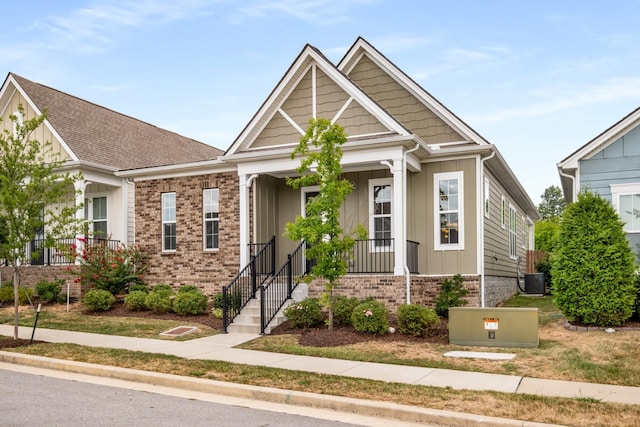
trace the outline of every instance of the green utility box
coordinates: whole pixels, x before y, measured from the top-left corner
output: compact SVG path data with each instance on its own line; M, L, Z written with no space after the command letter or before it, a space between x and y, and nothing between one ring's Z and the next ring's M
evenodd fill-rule
M449 340L451 344L474 346L509 347L539 347L538 326L538 308L490 308L468 307L451 307L449 311Z

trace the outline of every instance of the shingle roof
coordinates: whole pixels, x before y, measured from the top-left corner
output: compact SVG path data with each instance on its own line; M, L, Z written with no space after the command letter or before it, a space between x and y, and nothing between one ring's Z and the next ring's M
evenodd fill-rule
M224 152L211 146L152 125L24 78L13 73L9 73L41 112L47 110L47 118L50 124L80 160L122 170L193 162L214 159Z

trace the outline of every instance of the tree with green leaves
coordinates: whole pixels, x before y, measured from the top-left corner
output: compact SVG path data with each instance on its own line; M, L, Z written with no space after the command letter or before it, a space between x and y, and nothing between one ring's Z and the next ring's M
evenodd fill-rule
M45 122L46 114L30 119L24 119L24 109L20 106L16 115L11 115L12 126L0 133L0 258L6 260L13 270L14 304L15 310L14 339L18 339L18 313L20 277L23 266L30 263L28 246L35 238L38 231L44 231L45 245L51 247L56 238L74 236L77 228L76 211L82 207L75 204L74 181L81 179L80 175L61 171L64 162L52 148L51 142L41 143L32 137L33 132Z
M635 259L623 229L623 224L618 215L609 203L597 194L583 192L578 195L578 200L567 207L562 217L559 237L552 261L552 293L557 306L569 320L589 325L606 326L619 326L632 315L636 298L635 275L636 266Z
M296 189L307 186L319 186L319 194L306 203L306 217L297 216L295 222L286 224L285 235L294 240L305 240L308 246L305 252L306 259L315 260L307 279L321 278L325 280L325 296L328 301L329 315L328 327L331 331L333 327L333 290L338 284L340 278L347 273L347 255L353 248L355 241L350 235L344 233L339 220L341 206L353 189L352 183L342 177L342 167L340 163L342 156L341 146L346 142L347 138L342 127L323 118L311 119L308 129L291 155L292 160L298 155L302 157L300 165L296 170L302 176L287 179L287 184Z
M537 206L542 219L558 218L562 216L563 211L567 208L567 203L564 197L561 189L557 186L550 186L544 190L544 192L541 196L542 202Z

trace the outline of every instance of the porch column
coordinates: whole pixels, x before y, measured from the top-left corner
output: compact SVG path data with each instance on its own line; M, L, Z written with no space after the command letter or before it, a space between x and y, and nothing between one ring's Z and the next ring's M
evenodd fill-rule
M406 244L406 237L404 234L404 222L406 216L404 198L406 192L404 186L405 181L403 178L405 172L403 169L403 163L402 159L393 159L393 198L392 209L393 213L392 217L394 238L394 275L404 275Z
M83 205L85 201L85 193L86 187L90 182L82 180L74 182L75 198L75 206L78 207ZM82 228L76 232L76 254L82 254L84 247L84 240L85 236ZM80 223L85 220L85 209L83 208L81 209L77 209L75 215L76 220ZM80 262L79 258L76 258L75 264L79 264Z
M249 261L249 247L248 249L250 230L250 205L249 200L251 184L252 182L258 175L247 176L247 174L239 174L239 183L240 187L239 192L239 225L240 231L239 235L240 253L240 268L243 268Z

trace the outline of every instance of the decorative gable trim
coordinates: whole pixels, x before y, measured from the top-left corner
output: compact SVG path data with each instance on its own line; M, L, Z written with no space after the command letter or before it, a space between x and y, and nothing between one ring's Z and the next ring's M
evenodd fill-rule
M248 150L255 139L264 129L276 113L280 113L289 123L294 124L294 120L283 113L281 106L303 78L311 70L313 83L312 88L312 116L317 118L316 103L316 70L320 70L325 74L349 96L345 103L332 120L336 121L345 110L355 101L380 122L391 133L405 136L409 136L410 132L363 92L318 51L310 45L306 45L280 81L263 104L227 151L223 157L228 157L242 150ZM302 130L298 124L293 126L300 132Z

